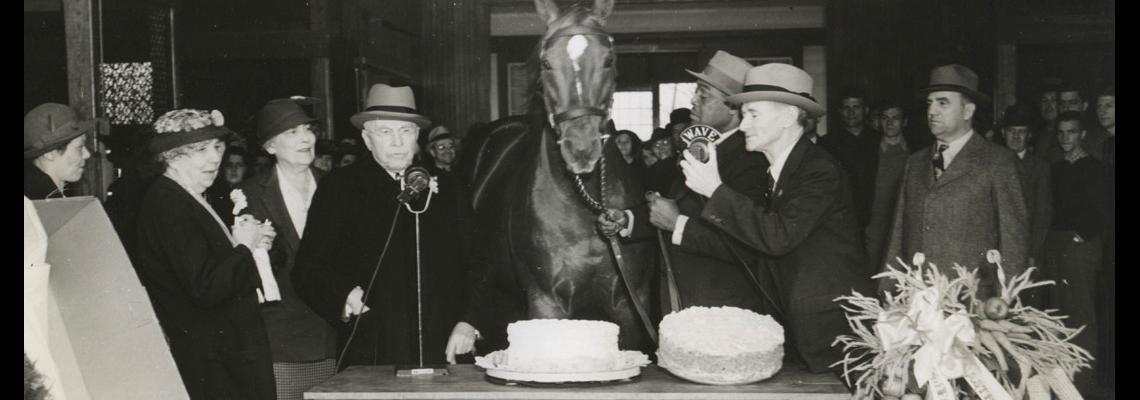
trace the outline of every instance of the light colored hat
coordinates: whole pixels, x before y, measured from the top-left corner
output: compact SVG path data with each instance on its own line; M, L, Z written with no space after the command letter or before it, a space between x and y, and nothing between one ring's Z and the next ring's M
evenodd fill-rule
M931 70L929 85L919 90L918 95L923 96L936 91L953 91L961 93L976 101L988 103L991 101L990 97L982 92L978 91L979 83L978 75L968 67L958 64L949 64L951 65L938 66Z
M801 69L791 65L780 63L771 63L752 68L748 71L742 92L728 97L729 102L736 105L757 101L772 101L800 107L806 111L809 117L818 117L825 114L825 109L812 97L813 80L810 75Z
M152 125L155 133L150 142L148 149L153 153L159 153L185 145L216 138L221 138L231 135L232 131L225 127L225 118L219 110L177 109L169 111L158 118Z
M428 144L438 140L453 138L453 136L447 128L443 125L439 125L430 131L428 137Z
M46 103L38 106L27 113L24 118L24 159L34 159L56 147L90 131L95 125L95 121L80 121L72 108L66 105L55 103Z
M703 71L699 73L686 69L686 72L729 95L739 94L743 88L745 76L753 66L745 60L724 51L718 50L708 63Z
M365 106L365 110L354 115L350 119L353 125L362 129L364 122L372 120L397 120L414 122L422 129L431 125L430 119L418 113L415 107L415 100L412 88L405 86L395 87L384 84L375 84L369 90Z

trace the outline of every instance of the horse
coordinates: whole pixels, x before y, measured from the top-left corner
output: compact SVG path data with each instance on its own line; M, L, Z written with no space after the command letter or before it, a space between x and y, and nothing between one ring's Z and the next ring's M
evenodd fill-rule
M467 172L477 233L474 246L488 269L484 280L481 301L493 308L489 313L498 317L491 332L483 332L492 349L505 345L505 324L516 320L541 318L610 320L620 326L619 345L625 349L645 349L654 326L635 307L647 308L656 257L656 242L626 238L609 242L596 228L597 213L606 210L623 210L643 204L644 188L607 137L612 130L609 123L617 70L612 38L603 28L605 19L613 9L612 0L596 0L591 10L575 5L560 12L552 0L535 0L536 9L548 26L531 57L532 89L528 115L510 117L492 122L484 133L467 138L460 168Z

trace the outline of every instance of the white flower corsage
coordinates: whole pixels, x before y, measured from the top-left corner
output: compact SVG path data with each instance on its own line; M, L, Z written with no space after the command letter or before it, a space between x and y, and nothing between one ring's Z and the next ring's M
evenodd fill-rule
M234 204L233 215L239 215L240 212L247 207L247 199L244 193L241 189L234 189L230 194L230 198Z
M438 178L433 176L430 180L429 182L429 186L431 193L436 194L440 193L439 192L439 187Z

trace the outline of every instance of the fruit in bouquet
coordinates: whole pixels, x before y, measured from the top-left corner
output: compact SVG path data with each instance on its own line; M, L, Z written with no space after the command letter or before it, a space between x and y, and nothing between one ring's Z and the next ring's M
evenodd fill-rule
M985 301L983 307L985 316L992 320L1001 320L1008 317L1010 308L1008 302L999 297L991 297Z

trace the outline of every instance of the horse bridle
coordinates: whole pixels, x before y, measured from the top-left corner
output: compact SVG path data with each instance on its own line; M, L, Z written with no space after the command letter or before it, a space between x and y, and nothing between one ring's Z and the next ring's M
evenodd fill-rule
M549 37L544 42L542 51L545 55L546 49L551 46L555 40L564 37L570 37L578 35L595 36L605 37L612 47L613 39L608 33L601 29L593 27L577 25L572 25L560 29L556 31ZM551 124L555 126L559 123L587 116L598 116L604 118L608 117L608 112L605 108L593 106L577 106L556 114L553 114L551 118ZM542 74L551 73L543 69Z

